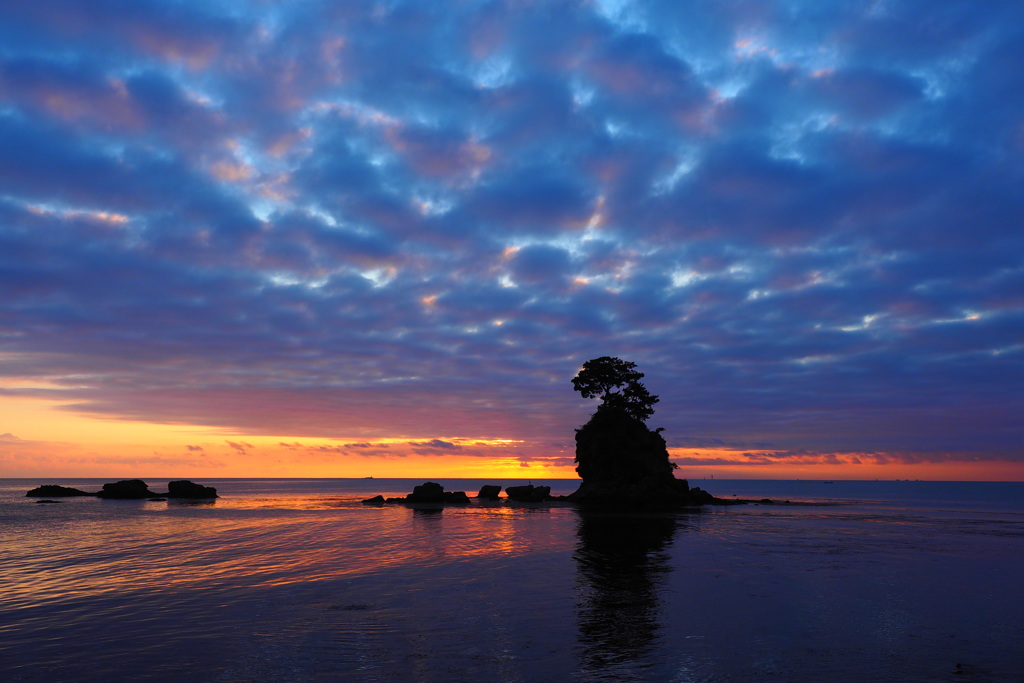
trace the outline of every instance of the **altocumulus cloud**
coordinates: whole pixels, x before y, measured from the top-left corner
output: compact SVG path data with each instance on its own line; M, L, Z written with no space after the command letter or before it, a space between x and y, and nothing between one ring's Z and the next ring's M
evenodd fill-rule
M654 420L681 444L758 443L774 462L806 453L869 452L909 461L1020 457L1024 403L1024 197L1023 9L1018 2L876 2L656 3L333 3L63 2L5 4L0 17L0 347L6 393L59 397L75 410L134 419L228 426L241 432L355 439L345 449L366 452L376 438L407 438L420 452L452 452L458 443L429 440L436 435L557 441L587 413L567 382L586 358L612 353L638 362L662 403Z

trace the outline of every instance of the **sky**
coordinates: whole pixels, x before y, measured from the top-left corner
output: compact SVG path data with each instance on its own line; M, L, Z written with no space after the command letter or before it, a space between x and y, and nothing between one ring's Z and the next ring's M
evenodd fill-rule
M52 0L0 4L0 477L185 476L362 476L573 477L574 433L596 406L572 391L571 380L586 359L613 355L636 363L659 402L654 416L683 478L1024 479L1024 4L1013 1L911 1L729 0L683 3L604 1L276 2L272 0Z

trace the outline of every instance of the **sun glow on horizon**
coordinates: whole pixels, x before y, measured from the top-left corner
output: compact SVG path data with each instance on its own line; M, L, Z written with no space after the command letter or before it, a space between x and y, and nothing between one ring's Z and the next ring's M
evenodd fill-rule
M231 428L121 420L74 411L65 401L19 396L0 396L0 477L185 477L194 479L231 477L398 478L457 478L534 479L576 478L573 449L553 447L549 442L515 438L436 435L331 438L290 435L251 434ZM893 454L752 452L730 448L670 449L670 456L678 465L676 477L697 480L712 478L763 479L917 479L1022 481L1019 465L1005 459L902 461Z
M482 477L489 476L550 478L575 475L574 471L538 455L524 439L438 435L334 438L250 434L234 429L195 425L165 424L101 417L71 410L65 401L17 396L0 396L0 477L113 476L122 477L189 474L193 476L223 477L240 476L281 477L303 476L320 477Z

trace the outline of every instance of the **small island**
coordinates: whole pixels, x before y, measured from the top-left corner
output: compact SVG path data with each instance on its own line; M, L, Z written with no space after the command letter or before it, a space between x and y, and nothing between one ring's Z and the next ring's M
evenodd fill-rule
M516 503L568 502L581 505L629 509L670 509L708 505L734 505L753 501L720 499L697 487L690 488L687 480L674 477L676 465L672 463L660 429L650 430L646 424L660 398L649 393L641 381L645 375L636 369L636 364L613 357L604 356L587 361L572 380L573 388L585 398L598 398L601 402L587 423L576 430L576 470L582 481L578 489L568 496L552 496L548 486L514 486L506 488L506 501ZM462 491L448 492L437 482L425 482L408 495L398 498L385 498L382 494L362 501L366 505L404 504L467 505L471 499ZM481 502L499 501L500 485L484 485L475 498Z
M588 422L576 431L576 470L583 482L567 500L584 504L623 508L673 508L711 504L730 504L734 502L717 498L699 488L690 488L687 480L674 477L676 465L671 462L661 428L651 431L646 424L660 398L648 391L641 381L644 376L633 363L614 357L604 356L587 361L572 382L573 388L585 398L598 398L601 402Z

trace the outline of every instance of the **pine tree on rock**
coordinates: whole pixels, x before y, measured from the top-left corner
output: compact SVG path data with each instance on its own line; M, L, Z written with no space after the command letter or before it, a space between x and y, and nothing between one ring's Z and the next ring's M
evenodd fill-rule
M636 370L636 364L613 357L604 356L585 362L572 382L575 391L579 392L584 398L600 398L602 402L598 410L610 408L617 409L642 422L646 421L654 412L653 405L659 401L658 396L650 394L641 382L644 374Z
M602 401L590 420L576 432L576 469L582 480L580 487L569 499L579 502L634 507L680 506L689 503L689 491L687 481L675 479L665 441L658 430L651 431L644 422L653 414L653 406L659 398L650 394L640 381L644 376L632 362L606 356L587 361L572 381L574 389L585 398L598 398Z

